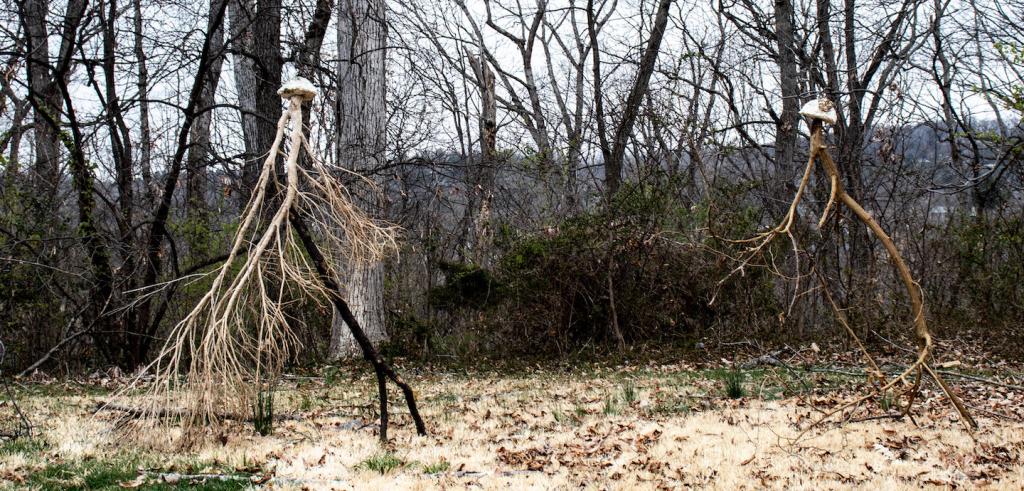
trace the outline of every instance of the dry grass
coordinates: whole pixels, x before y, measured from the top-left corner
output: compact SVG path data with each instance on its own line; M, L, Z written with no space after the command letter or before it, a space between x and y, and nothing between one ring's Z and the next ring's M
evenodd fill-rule
M99 398L87 395L47 394L24 399L47 445L43 450L0 452L0 481L13 485L48 463L115 460L131 454L154 473L181 468L183 462L199 462L214 469L238 469L271 476L274 489L425 489L478 486L488 489L559 488L677 488L685 486L719 489L833 489L855 487L886 489L957 486L1014 489L1024 488L1024 423L980 416L981 430L968 433L943 403L938 392L928 390L916 422L880 420L824 425L797 442L789 441L807 424L845 398L829 387L854 385L821 375L787 380L775 372L758 372L745 380L749 396L735 401L725 396L719 374L694 372L677 367L645 367L571 374L559 370L528 373L420 376L409 381L418 389L431 435L417 438L407 414L396 414L392 444L381 449L373 425L373 377L343 370L342 377L288 379L289 385L278 393L276 413L294 418L276 422L274 435L259 437L250 424L234 423L188 456L154 448L137 450L147 435L127 446L117 446L119 434L111 428L114 417L88 415ZM986 407L1020 417L1013 395L994 389L986 398ZM817 388L780 400L759 399L773 385ZM878 406L862 408L855 417L881 413Z

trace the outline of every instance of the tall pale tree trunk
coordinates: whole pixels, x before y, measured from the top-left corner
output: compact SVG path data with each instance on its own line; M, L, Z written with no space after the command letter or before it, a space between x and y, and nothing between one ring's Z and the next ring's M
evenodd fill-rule
M385 0L339 0L337 91L338 106L336 112L338 133L337 154L339 165L369 174L384 161L386 112L385 103L385 53L387 33ZM377 342L387 338L384 322L384 266L380 261L367 264L352 264L342 275L341 284L346 285L351 310L371 341ZM341 357L359 352L340 315L335 312L332 330L331 357ZM381 210L373 192L362 193L370 197L361 203L371 214Z
M470 215L473 229L469 256L476 264L486 266L492 240L491 213L494 192L497 157L496 142L497 122L497 110L494 74L484 56L470 59L481 95L481 111L479 119L480 147L480 160L473 170L471 182L472 188L469 192L470 201L466 213Z

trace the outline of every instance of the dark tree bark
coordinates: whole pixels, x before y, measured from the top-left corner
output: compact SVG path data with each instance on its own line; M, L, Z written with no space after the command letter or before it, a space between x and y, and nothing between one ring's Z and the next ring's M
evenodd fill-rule
M121 236L126 240L130 240L133 222L132 217L134 206L134 171L131 134L124 119L116 84L118 75L116 65L116 38L117 0L105 0L101 5L103 24L102 28L103 58L101 64L104 76L104 93L101 97L105 98L105 109L104 113L110 140L112 158L114 162L120 214L118 221Z
M148 95L149 89L149 74L147 64L147 57L144 45L142 7L142 0L133 0L133 47L137 65L137 86L139 101L139 129L140 133L139 169L145 191L145 199L150 201L153 189L151 156L153 147L150 124Z
M204 80L197 108L197 115L189 136L189 148L186 166L186 186L187 214L202 221L207 209L205 194L207 186L207 168L213 155L213 149L211 143L211 127L216 94L221 75L223 61L224 41L223 23L215 24L214 14L222 0L211 0L207 29L210 37L210 48L213 55L208 71L199 75Z
M609 155L605 163L605 192L610 196L617 192L622 182L622 171L626 149L630 137L653 72L655 64L666 29L669 10L673 0L660 0L656 14L652 31L639 65L636 79L624 104L621 118L616 128ZM598 52L595 45L594 52Z
M310 80L314 80L316 72L321 69L321 50L323 42L334 8L334 0L317 0L312 19L305 32L304 40L293 57L295 61L298 75ZM304 116L309 111L303 111Z
M317 72L323 70L321 63L321 50L326 32L333 14L334 0L317 0L312 19L309 25L306 29L303 41L296 49L292 57L295 61L298 76L305 78L315 84ZM307 106L302 110L302 124L308 128L311 112ZM300 157L304 160L307 156ZM309 102L303 104L308 106Z
M26 66L29 83L29 92L34 112L34 140L35 160L31 180L32 186L44 200L51 201L57 194L60 182L61 141L60 136L62 95L59 88L67 83L71 67L71 56L77 44L80 25L88 0L69 0L60 31L61 38L56 62L51 64L51 55L48 38L51 32L47 24L49 13L47 0L23 0L18 3L28 49ZM57 204L52 202L43 206L47 209Z
M793 0L774 0L775 32L777 40L777 63L780 75L780 89L782 100L782 111L776 124L775 147L775 162L778 169L788 179L793 168L798 134L800 94L798 89L797 68L794 52Z
M604 106L603 81L601 70L601 64L600 47L598 39L598 35L601 25L598 19L598 14L595 10L594 0L588 0L587 7L587 25L588 35L591 46L593 81L595 115L599 145L603 160L606 164L611 161L611 146L608 139L607 125ZM616 179L616 188L621 177L619 175ZM608 171L606 166L606 181Z
M263 152L270 148L276 131L275 122L281 110L280 98L276 92L282 83L281 24L281 0L229 0L231 49L234 59L235 82L241 112L245 152L241 175L242 179L242 192L238 198L242 204L247 202L255 184Z

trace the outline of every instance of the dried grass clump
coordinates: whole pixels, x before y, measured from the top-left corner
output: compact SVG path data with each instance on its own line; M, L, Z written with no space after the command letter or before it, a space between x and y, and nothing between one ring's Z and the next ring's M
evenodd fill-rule
M262 168L253 196L244 210L228 257L216 274L210 287L186 317L172 329L163 348L144 373L154 375L141 412L148 420L171 421L179 418L186 434L202 426L215 425L224 418L244 417L251 409L259 393L274 385L286 360L300 345L283 307L297 296L309 296L325 307L336 293L327 291L293 227L293 217L301 216L306 228L330 245L323 248L324 262L334 272L347 270L339 266L379 260L396 248L396 228L370 218L353 204L353 199L337 177L350 171L327 164L317 157L305 137L302 125L302 103L316 95L311 86L290 83L279 91L288 104L277 124L277 133ZM289 122L287 154L284 163L284 182L275 171Z

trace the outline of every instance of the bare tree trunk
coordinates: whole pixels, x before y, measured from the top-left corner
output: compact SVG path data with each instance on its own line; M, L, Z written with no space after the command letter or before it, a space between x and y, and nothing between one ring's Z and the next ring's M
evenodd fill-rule
M338 107L336 112L338 132L337 149L338 164L369 175L384 162L386 113L385 100L385 54L387 31L385 2L381 0L340 0L338 30ZM340 283L347 286L348 297L353 313L371 341L377 342L387 338L384 322L384 268L381 262L351 266ZM334 316L330 353L332 357L348 356L357 353L356 345L337 310ZM363 206L372 206L378 201L370 197ZM374 196L372 189L368 194Z
M312 20L306 30L303 42L298 47L293 55L298 75L309 80L314 80L317 71L320 67L321 58L320 53L327 28L331 19L334 6L334 0L317 0ZM303 111L305 115L309 111Z
M479 125L481 156L479 161L472 173L470 199L466 212L472 220L467 220L472 226L472 238L469 244L470 256L477 265L486 265L486 252L490 249L491 237L490 217L494 191L497 156L496 146L497 110L494 74L485 58L482 56L471 61L481 95L481 111Z
M794 54L793 5L791 0L774 0L778 57L777 62L780 72L780 85L782 101L782 111L776 125L775 148L775 162L778 169L789 179L794 160L798 131L799 96L797 74L797 67Z
M229 35L234 82L242 128L244 149L242 169L242 180L247 182L251 164L258 160L259 149L255 146L254 137L257 123L255 103L256 69L256 60L251 56L253 40L252 25L255 14L255 3L251 0L228 0ZM247 199L242 196L241 201Z
M60 138L58 126L61 120L61 96L58 85L52 77L66 75L61 72L50 74L50 59L49 36L51 32L47 22L49 6L47 0L26 0L23 5L23 23L27 39L32 49L28 54L27 67L30 92L29 96L34 99L34 165L30 183L40 196L55 196L59 186L60 174ZM84 1L74 0L68 5L67 18L79 16L84 8ZM74 39L64 38L61 44L61 52L74 45ZM62 34L77 37L77 29L69 34L66 29ZM55 124L49 124L51 119Z
M151 196L153 191L151 157L152 141L149 117L148 84L149 75L147 65L147 59L143 43L143 30L141 4L142 0L133 0L134 53L138 66L138 74L137 87L139 100L140 136L140 143L139 168L146 192L144 193L146 197Z
M118 6L116 0L107 0L102 3L103 35L103 55L102 66L104 74L106 107L105 116L110 140L112 157L115 167L121 217L118 221L120 232L124 240L129 240L132 228L132 212L134 208L134 169L131 136L123 117L117 92L116 43L117 38L116 23Z
M587 17L587 30L591 48L592 62L594 107L598 139L603 161L607 164L611 159L611 146L609 142L603 101L603 78L601 72L601 65L600 46L598 40L598 32L601 26L598 18L598 14L595 10L594 0L588 0L586 9ZM607 182L608 169L605 169Z
M230 37L233 41L235 83L242 121L245 156L241 174L243 191L239 197L241 204L246 203L255 184L263 151L271 146L276 131L275 122L280 111L280 98L276 92L281 84L283 58L281 52L281 0L229 0Z
M187 180L186 185L187 213L197 218L202 217L207 207L205 196L207 169L212 154L211 137L210 133L213 116L211 108L214 104L221 73L223 58L224 36L223 24L214 25L216 9L222 0L211 0L210 15L208 30L210 38L210 47L213 58L208 72L199 76L205 77L197 109L198 113L189 135L189 151L186 163Z
M779 71L779 84L782 106L776 122L774 151L775 177L785 184L775 187L778 193L774 201L781 207L786 204L786 195L792 194L796 190L794 180L798 178L797 170L794 164L798 135L800 96L798 85L798 73L795 54L794 9L792 0L774 0L774 10L777 57L776 61ZM787 325L796 327L797 334L803 336L804 318L808 316L808 302L804 302L799 310L793 311L786 317ZM789 288L784 288L782 295L789 305L791 298L800 295L798 283L792 292ZM784 208L779 208L780 213Z
M668 13L672 0L660 0L652 31L638 68L637 77L625 102L622 113L622 117L616 129L611 145L610 153L605 163L605 191L610 196L617 192L622 181L622 176L626 147L639 111L641 104L646 93L667 25ZM594 46L595 54L598 48Z

